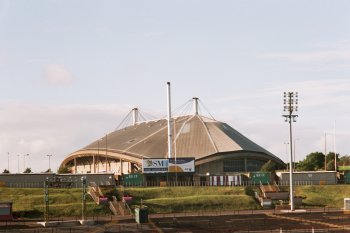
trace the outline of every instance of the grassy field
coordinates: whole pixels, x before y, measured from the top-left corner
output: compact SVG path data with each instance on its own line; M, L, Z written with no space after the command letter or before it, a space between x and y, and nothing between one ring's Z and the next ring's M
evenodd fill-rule
M254 190L250 188L238 187L157 187L153 188L125 188L125 193L133 197L133 201L132 206L140 205L142 199L143 204L149 207L149 213L189 212L198 211L244 210L261 209L260 205L253 199ZM0 188L0 201L13 201L13 208L15 215L21 217L42 218L44 210L44 198L43 189L37 188ZM350 197L350 185L328 185L323 186L301 186L295 187L296 195L306 197L303 201L305 206L314 207L337 207L339 208L343 206L343 198ZM50 217L79 217L81 214L81 189L60 189L52 188L50 191ZM103 216L111 214L107 206L97 206L88 195L87 202L87 216Z
M339 208L343 207L344 203L344 198L350 197L350 185L326 185L324 186L320 185L318 186L302 186L296 187L296 195L305 197L302 203L306 206L329 207L335 207Z
M44 191L40 188L0 188L0 201L6 201L10 200L13 201L13 209L16 216L21 217L25 217L42 218L45 206L44 205ZM49 190L49 201L50 215L51 217L70 216L81 216L81 210L82 196L81 189L61 189L53 188ZM89 216L104 215L109 214L108 208L103 206L97 206L88 195L87 202L87 215Z
M239 210L248 209L259 209L260 206L251 195L253 193L250 189L242 187L158 187L154 188L129 188L125 189L125 193L134 197L133 205L140 205L142 199L143 204L149 207L149 211L153 213L184 212L201 211Z

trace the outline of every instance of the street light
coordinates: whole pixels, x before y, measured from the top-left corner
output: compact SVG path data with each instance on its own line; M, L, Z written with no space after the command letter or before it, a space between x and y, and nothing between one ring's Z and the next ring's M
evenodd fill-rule
M334 130L333 134L331 133L329 133L325 132L325 170L327 170L326 165L327 160L326 162L327 151L327 135L333 135L333 141L334 157L334 170L337 171L337 162L336 149L335 132L335 122L334 124Z
M293 171L292 167L293 161L293 149L292 128L292 122L296 122L296 118L299 116L296 114L298 110L298 92L284 92L284 112L287 113L281 116L285 117L285 121L289 123L289 133L290 153L290 165L289 169L290 173L290 199L291 211L294 211L294 205L293 184Z
M286 157L288 160L288 148L289 142L284 142L284 143L286 147ZM287 171L289 169L288 164L287 162ZM290 165L289 164L289 166L290 166Z
M81 177L82 185L82 221L85 221L86 209L86 192L87 194L86 185L86 177L84 176Z
M18 173L20 173L20 155L17 155L18 159Z
M325 154L324 152L325 156L325 163L324 161L325 165L324 168L326 172L327 168L327 158L326 160L327 154L327 134L325 131Z
M8 172L10 172L10 164L9 166L10 162L10 153L8 152L7 151L8 155Z
M47 171L51 172L51 170L50 159L52 155L45 155L48 157L49 161L49 170Z
M107 150L107 133L106 136L106 148L105 155L106 159L105 157L106 161L105 160L106 164L106 174L108 172L107 169L108 169L107 165L108 167L108 163Z
M98 161L100 161L99 154L100 156L99 150L100 152L100 141L104 140L102 139L104 138L100 138L97 142L98 146L98 150L97 157ZM96 163L94 155L93 157L93 165L94 163L93 168L95 174L96 172ZM98 164L98 172L99 170L99 162Z
M26 168L25 167L25 157L30 155L28 154L24 154L23 157L23 162L24 160L23 165L23 172L24 172Z

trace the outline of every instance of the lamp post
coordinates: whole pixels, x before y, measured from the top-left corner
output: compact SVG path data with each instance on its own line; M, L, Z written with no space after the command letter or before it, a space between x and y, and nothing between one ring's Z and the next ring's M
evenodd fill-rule
M326 160L327 152L327 133L325 133L325 154L324 152L325 156L325 168L324 168L326 172L327 168L327 158Z
M286 147L286 157L288 160L288 148L289 142L284 142L284 143ZM287 162L287 171L289 169L288 164ZM289 164L289 166L290 166L290 165Z
M285 121L289 123L289 133L290 153L290 165L289 169L290 175L290 203L291 211L294 211L294 205L293 184L293 170L292 166L293 162L293 147L292 126L292 122L296 122L296 117L298 117L297 113L298 109L298 92L284 92L284 110L285 114L282 116L285 117Z
M23 157L23 172L24 172L26 168L25 167L25 157L30 155L28 154L24 154Z
M325 150L325 170L327 170L327 163L326 159L327 153L327 136L329 135L333 135L333 141L334 157L334 170L337 171L337 160L335 138L335 129L333 133L334 134L325 132L325 146L324 144Z
M108 164L107 151L107 133L105 137L106 137L106 147L105 156L106 168L106 172L107 174L108 166L107 168Z
M48 157L49 161L49 172L51 172L51 170L50 159L52 155L45 155Z
M20 155L17 155L18 159L18 173L20 173Z
M99 155L99 151L100 145L99 147L100 141L103 139L101 138L97 141L98 145L98 150L97 157L98 163L100 160ZM94 173L96 173L96 166L95 168L96 164L96 161L95 160L93 161L94 165ZM99 171L99 162L98 164L98 173Z
M334 167L336 173L337 171L337 163L336 148L336 131L335 133L336 127L336 123L334 120L334 131L333 138L334 154Z
M11 153L7 152L8 156L8 162L7 160L8 164L7 163L8 167L8 172L10 172L10 164L9 166L10 162L10 154Z
M81 176L82 186L82 221L86 220L85 219L86 211L86 192L87 194L86 185L86 178L84 175L82 178Z
M44 217L44 221L47 222L49 221L49 179L47 176L44 182L44 192L45 198L44 196L45 204Z

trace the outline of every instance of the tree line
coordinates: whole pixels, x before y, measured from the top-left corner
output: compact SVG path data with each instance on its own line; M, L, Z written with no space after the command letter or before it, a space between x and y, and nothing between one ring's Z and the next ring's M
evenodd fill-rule
M337 152L336 157L334 152L330 152L326 155L321 152L313 152L305 156L304 160L297 162L293 163L293 167L297 171L315 171L320 170L333 171L338 170L339 166L350 166L350 155L341 156L341 158ZM268 172L284 169L289 169L289 163L286 164L286 167L276 166L278 165L270 160L262 166L261 171ZM335 167L335 157L337 162L337 170Z

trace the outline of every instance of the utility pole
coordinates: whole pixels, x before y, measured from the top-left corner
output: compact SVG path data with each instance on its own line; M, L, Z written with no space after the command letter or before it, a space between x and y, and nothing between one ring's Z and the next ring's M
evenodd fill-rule
M292 122L296 122L296 117L298 117L297 113L298 109L298 92L284 92L284 112L287 113L282 116L285 117L285 121L289 123L289 133L290 153L290 165L289 169L290 173L290 201L291 211L294 211L294 204L293 183L293 165L292 167L293 161L293 147L292 126Z
M84 221L86 216L86 192L87 194L86 185L86 178L84 175L82 178L81 176L82 186L82 221Z
M284 143L286 147L286 157L288 160L288 148L289 142L284 142ZM289 170L289 168L290 164L288 167L288 162L287 165L287 170Z
M327 158L326 160L327 152L327 133L325 133L325 172L327 169Z
M20 173L20 155L17 155L18 159L18 173Z
M108 166L107 168L108 164L107 150L107 133L106 135L106 150L105 155L106 159L105 157L106 162L105 160L106 164L106 174L108 171Z
M52 155L46 155L49 159L49 172L53 172L51 170L50 159Z
M336 131L335 133L336 127L336 123L334 120L334 132L333 136L334 146L334 162L335 170L337 173L337 163L336 148Z
M44 200L45 204L44 217L44 221L47 222L49 221L49 179L47 176L46 179L44 182Z
M8 172L10 172L10 164L9 166L10 162L10 153L8 151L8 162L7 160L8 164L7 163L8 167Z
M23 157L23 172L26 170L25 165L25 157L30 155L28 154L24 154Z

